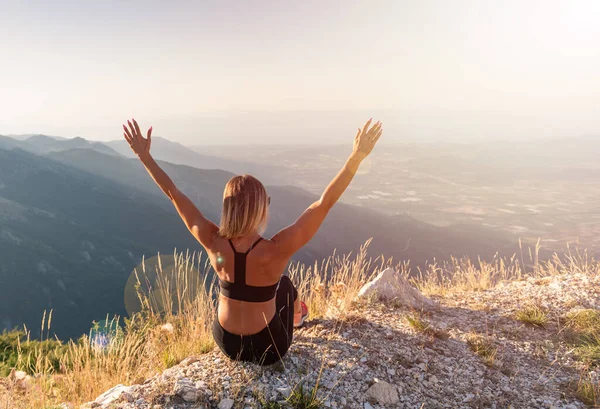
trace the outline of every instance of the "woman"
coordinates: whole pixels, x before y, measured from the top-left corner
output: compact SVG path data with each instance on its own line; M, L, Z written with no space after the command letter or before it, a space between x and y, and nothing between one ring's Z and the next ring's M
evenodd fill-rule
M295 222L268 240L261 237L267 225L270 199L262 183L252 176L246 175L233 177L225 186L221 220L219 226L206 219L186 195L181 192L150 155L152 126L144 139L136 121L132 119L124 129L124 137L156 183L171 200L190 232L205 249L218 276L220 288L218 312L213 325L213 335L217 344L224 353L232 359L268 364L276 362L282 358L291 345L294 326L301 326L308 313L306 305L299 300L297 291L288 277L282 275L292 255L305 245L315 234L328 213L346 189L356 173L361 163L371 152L382 133L381 123L377 122L371 128L371 119L357 132L352 153L342 169L325 190L320 199L311 205Z

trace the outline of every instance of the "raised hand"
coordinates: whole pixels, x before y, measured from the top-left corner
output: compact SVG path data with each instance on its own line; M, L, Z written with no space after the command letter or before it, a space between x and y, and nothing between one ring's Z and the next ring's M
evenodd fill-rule
M371 128L372 117L366 123L362 129L358 127L358 131L354 141L353 155L363 159L370 154L382 134L382 125L380 121L376 122Z
M140 158L144 156L149 154L151 145L151 140L152 126L148 129L146 138L143 137L138 124L135 120L136 119L132 119L127 121L129 128L123 124L124 133L124 137L129 144L133 152Z

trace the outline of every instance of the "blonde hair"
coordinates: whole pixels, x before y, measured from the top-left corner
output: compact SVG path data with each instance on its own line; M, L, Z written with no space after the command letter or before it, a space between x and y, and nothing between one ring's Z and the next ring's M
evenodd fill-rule
M244 175L231 178L228 182L225 187L223 198L223 205L219 231L219 235L228 239L236 237L243 237L254 231L262 234L266 228L268 217L269 198L263 184L257 179L250 175Z

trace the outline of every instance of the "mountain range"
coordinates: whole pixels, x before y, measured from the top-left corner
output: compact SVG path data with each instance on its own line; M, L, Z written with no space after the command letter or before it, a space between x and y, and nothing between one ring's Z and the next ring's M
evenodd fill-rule
M44 310L53 310L52 331L60 338L76 337L88 330L93 320L101 320L108 314L125 315L124 290L127 279L142 258L188 249L195 251L201 248L189 234L170 203L146 173L140 162L124 152L120 143L103 144L82 139L58 139L36 134L22 140L0 136L0 283L0 329L25 324L31 329L39 327ZM396 260L410 260L413 265L422 266L426 261L464 255L490 257L499 249L507 254L514 250L509 241L489 231L462 226L447 228L436 227L405 216L392 217L367 209L339 203L332 211L318 233L308 245L296 254L293 260L311 264L329 255L336 249L339 254L355 251L369 238L374 237L369 250L370 255L392 257ZM246 163L207 157L205 163L216 169L207 169L160 161L163 168L209 219L218 222L224 184L233 176L232 169L244 169ZM272 198L271 215L266 237L291 223L318 197L294 186L268 184L267 189ZM176 157L192 164L200 155L192 151L176 156L185 146L156 139L153 146L153 153L157 159ZM255 165L256 169L268 172L268 168Z

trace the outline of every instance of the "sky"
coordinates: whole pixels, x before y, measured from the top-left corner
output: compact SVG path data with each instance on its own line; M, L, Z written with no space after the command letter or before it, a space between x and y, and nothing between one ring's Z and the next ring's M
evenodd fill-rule
M186 144L281 143L352 141L356 128L371 116L383 121L386 141L454 141L508 139L568 138L584 135L600 135L600 2L596 0L508 0L436 1L432 0L294 1L188 1L84 0L22 1L0 0L0 135L36 133L101 140L121 138L120 126L127 118L136 117L143 127L154 126L154 133Z

